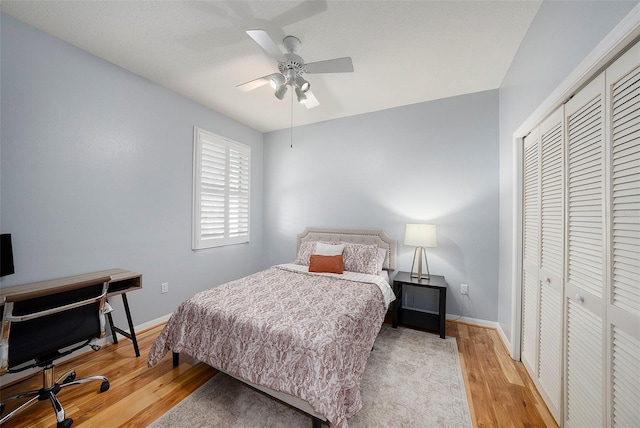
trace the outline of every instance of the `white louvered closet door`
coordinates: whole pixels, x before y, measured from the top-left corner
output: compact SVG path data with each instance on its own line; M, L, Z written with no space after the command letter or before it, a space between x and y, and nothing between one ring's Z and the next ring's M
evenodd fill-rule
M541 394L545 399L552 415L559 421L560 417L562 383L563 299L564 235L564 163L563 154L564 132L564 111L562 107L540 124L540 267L538 276L539 296L538 366L537 381Z
M545 120L525 140L524 157L522 359L554 418L563 427L640 428L640 42L636 44L578 93L561 109Z
M605 341L606 333L604 319L605 313L604 300L606 277L606 248L604 200L605 195L605 78L604 73L577 94L565 105L566 127L566 189L566 239L565 326L565 353L564 426L577 428L605 426L604 390L605 380Z
M539 301L539 287L538 276L540 255L539 254L540 198L539 178L540 174L539 131L537 127L524 140L524 162L523 169L524 173L523 186L523 250L522 307L522 336L521 359L532 378L537 378L538 369L537 364L538 349Z
M611 397L609 402L607 426L616 427L640 427L640 219L640 44L637 44L606 70L607 88L607 116L611 139L607 154L608 172L607 201L610 205L609 231L610 235L610 254L607 297L608 337L608 350L610 375L607 386L607 396Z

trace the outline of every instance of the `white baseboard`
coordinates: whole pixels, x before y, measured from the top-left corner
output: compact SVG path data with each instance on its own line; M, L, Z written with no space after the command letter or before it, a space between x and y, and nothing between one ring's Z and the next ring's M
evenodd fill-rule
M457 321L469 324L485 327L491 328L495 328L499 336L509 353L513 359L513 350L510 342L504 332L501 326L498 322L466 317L462 317L458 315L447 314L446 316L447 320L453 321Z
M510 341L507 337L502 328L500 324L498 322L497 327L497 331L505 346L509 353L511 358L515 360L520 360L513 357L514 355L514 350Z
M499 329L499 325L497 322L474 318L466 317L458 315L446 313L446 319L452 321L457 321L473 325L484 327ZM415 311L435 315L439 314L435 311L429 310L408 306L403 306L404 309L409 309ZM505 336L502 332L500 336Z
M134 327L137 333L138 332L151 328L168 321L172 314L173 313L169 313L169 314L162 316L150 321L141 324ZM121 337L123 338L125 337L118 333L118 341ZM129 329L123 329L125 332L130 333Z
M139 325L135 327L136 331L142 331L156 326L163 323L167 322L172 315L172 313L169 313L169 314L159 317L155 319Z
M494 321L491 321L473 318L458 315L450 314L446 314L446 319L452 321L457 321L465 323L479 326L483 327L496 328L498 327L498 323Z
M498 328L499 326L497 322L473 318L452 314L446 313L446 319L452 321L459 321L461 322L479 326L493 328ZM403 309L408 309L413 311L425 313L434 315L438 315L438 311L427 310L420 308L409 306L404 306L403 304Z

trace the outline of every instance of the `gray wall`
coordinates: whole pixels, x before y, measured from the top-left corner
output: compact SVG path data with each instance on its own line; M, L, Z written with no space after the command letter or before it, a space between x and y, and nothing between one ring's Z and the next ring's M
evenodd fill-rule
M499 322L506 335L510 336L513 180L512 133L637 2L553 2L543 3L500 89L295 128L292 149L288 130L264 135L264 194L263 189L263 135L5 15L1 15L0 231L13 234L17 274L0 279L1 287L121 266L143 273L144 289L129 296L137 325L171 312L180 301L197 291L273 264L292 260L295 255L295 235L307 226L382 227L399 241L399 269L410 270L412 249L401 246L406 222L432 222L438 225L439 247L428 251L431 272L445 275L450 283L448 313ZM192 127L196 125L253 146L252 244L194 252L190 249ZM470 283L470 295L464 301L459 294L459 283ZM161 282L170 282L170 292L162 296L159 291ZM416 306L430 304L418 294Z
M198 291L256 271L262 266L262 176L263 138L262 134L162 88L144 79L3 14L1 18L1 229L3 233L12 233L16 273L1 280L2 287L119 267L143 273L143 290L129 295L135 324L140 324L170 313L183 300ZM252 146L252 236L250 244L197 251L191 251L192 151L194 125ZM169 282L169 294L160 294L161 282ZM120 309L115 315L119 324L125 326ZM117 310L121 299L113 299Z
M290 130L266 133L264 147L265 184L264 191L265 256L269 264L289 262L295 258L295 236L307 226L382 228L399 241L399 270L410 270L414 248L402 246L405 223L428 222L438 226L438 247L428 250L430 272L445 276L450 286L447 312L487 320L497 320L499 168L498 159L498 91L489 91L359 115L293 129L293 148L290 147ZM459 290L462 282L470 284L470 295L463 305ZM425 296L416 295L414 306L432 310Z
M512 308L512 275L514 179L513 174L513 133L616 25L638 2L630 1L577 2L545 1L541 6L517 53L501 86L499 92L500 150L500 253L499 324L509 339L512 332L511 318Z

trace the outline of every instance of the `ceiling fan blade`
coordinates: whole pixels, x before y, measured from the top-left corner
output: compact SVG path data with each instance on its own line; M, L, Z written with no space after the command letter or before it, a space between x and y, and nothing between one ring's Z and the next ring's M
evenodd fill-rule
M305 65L306 72L310 74L325 73L332 73L353 72L354 70L351 57L344 57L340 58L315 62L309 63Z
M306 97L306 100L304 101L304 105L308 108L306 109L311 109L319 105L319 102L313 93L310 90L305 93Z
M284 62L287 60L277 45L265 30L247 30L246 33L266 52L270 55L275 58L280 62Z
M303 21L313 16L324 12L328 9L327 0L305 0L297 5L269 21L276 27L281 28L287 27L292 24Z
M269 75L263 76L258 78L244 83L236 86L242 91L247 92L269 83L271 77L276 75L280 73L275 73Z

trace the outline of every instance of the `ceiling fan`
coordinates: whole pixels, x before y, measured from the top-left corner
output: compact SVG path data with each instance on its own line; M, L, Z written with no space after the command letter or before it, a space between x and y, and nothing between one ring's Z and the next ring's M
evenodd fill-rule
M295 91L298 101L310 109L319 105L318 100L310 90L310 83L302 77L303 74L332 73L353 72L354 70L351 58L347 57L326 60L305 64L303 59L296 53L301 43L299 39L293 36L287 36L282 40L287 53L283 53L266 31L262 30L247 30L247 34L268 54L277 60L279 72L257 78L237 86L240 90L249 91L269 83L275 91L275 96L282 101L289 86Z

